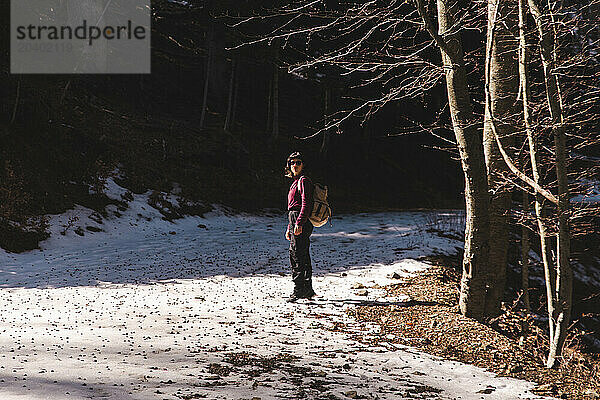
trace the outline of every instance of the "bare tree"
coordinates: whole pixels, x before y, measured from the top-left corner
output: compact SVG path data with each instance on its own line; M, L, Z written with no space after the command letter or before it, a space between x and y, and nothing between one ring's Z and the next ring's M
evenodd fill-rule
M549 368L556 366L564 345L571 316L573 275L571 263L570 244L571 237L570 220L572 216L568 181L567 128L564 111L562 93L557 71L557 49L559 45L551 3L544 13L535 0L528 0L528 8L534 19L538 38L540 59L543 70L543 89L545 93L546 103L539 118L543 118L543 110L547 110L550 120L549 126L553 140L552 157L552 165L556 179L553 189L558 195L551 193L551 188L544 188L540 178L539 151L533 129L544 129L542 124L533 125L530 114L530 87L527 69L530 62L526 48L526 20L525 1L521 0L519 4L520 36L520 48L519 62L524 125L528 143L533 179L529 178L525 172L519 170L509 156L500 141L496 118L490 105L491 95L489 83L490 75L486 72L486 110L490 116L490 125L503 158L512 173L536 192L536 216L540 237L540 242L546 281L550 337L550 347L547 362ZM549 252L549 238L547 234L542 196L549 200L554 207L554 231L556 247L554 260L551 264ZM493 39L498 21L497 12L489 19L492 26L490 33ZM485 56L489 62L494 41L488 39L488 48ZM577 63L569 62L561 65L566 70L573 70L577 68ZM527 204L524 200L523 210L527 210ZM491 66L486 64L487 72ZM576 58L582 58L579 53ZM587 145L583 140L582 146Z
M556 43L552 24L543 16L540 8L535 0L528 0L530 11L534 18L540 41L540 51L543 68L548 107L551 115L555 150L555 164L558 187L558 204L557 208L558 222L556 277L555 287L550 287L554 293L552 300L548 297L548 303L554 302L554 311L548 315L554 324L554 332L551 333L550 352L548 357L547 366L551 367L555 366L557 355L561 354L563 344L566 338L567 328L570 321L572 302L572 286L573 274L570 263L569 196L566 145L566 128L564 122L563 110L558 78L555 71L556 54L555 49ZM552 19L552 10L548 10L550 19ZM551 279L545 283L552 286Z
M215 55L215 42L214 38L215 32L215 28L214 23L209 22L209 26L207 30L206 36L208 44L208 50L205 63L205 76L203 94L202 106L200 118L200 129L204 128L208 103L209 86L211 79ZM210 12L210 2L207 2L207 8L209 14Z
M496 143L490 124L489 107L498 120L498 132L500 140L506 148L513 147L515 130L513 121L516 111L516 100L518 93L517 56L518 44L514 36L517 26L517 14L514 2L509 0L488 0L488 15L498 14L502 23L495 28L491 23L492 18L488 17L488 42L492 39L491 54L485 59L489 64L486 69L487 74L489 70L489 88L490 96L484 100L491 103L486 107L483 137L487 171L490 190L490 247L488 267L488 288L486 294L485 315L493 317L499 314L505 287L508 249L509 213L511 202L511 192L512 186L503 179L508 170ZM498 29L495 35L489 34L491 29Z
M326 128L329 124L329 116L332 111L332 88L329 84L325 83L324 94L323 106L324 122ZM331 135L331 127L323 132L323 137L320 149L321 157L326 158L329 150L329 146Z
M465 178L465 192L466 214L465 241L459 305L462 313L467 316L480 320L484 319L485 303L486 269L489 251L489 200L486 169L484 158L483 145L476 126L476 120L473 115L471 100L468 88L466 69L464 65L462 42L458 32L451 32L455 22L454 16L457 12L458 2L437 1L438 28L441 34L437 33L427 14L422 0L417 0L417 6L425 27L440 49L445 69L446 83L450 112Z
M526 37L527 13L526 0L519 0L519 68L520 86L523 111L523 123L527 140L531 167L534 183L541 184L540 173L538 144L534 135L533 130L530 112L530 84L528 68L529 61L527 41ZM540 243L540 250L546 282L552 282L553 280L550 256L550 242L545 224L544 199L540 193L536 191L535 198L535 213ZM552 299L552 285L546 285L547 290L546 294L548 299ZM549 315L553 314L553 302L549 300L547 304ZM549 329L551 339L554 329L554 325L552 319L549 319L550 329ZM524 198L524 212L528 209ZM523 261L523 268L525 268L525 261Z
M236 90L237 82L237 78L238 62L237 58L234 54L232 57L231 64L230 80L228 92L228 103L225 121L224 126L224 131L231 131L232 126L235 122L234 117L237 91Z
M521 265L522 269L521 274L521 284L523 304L524 304L526 314L530 314L531 310L529 290L529 256L530 248L529 229L524 223L521 227ZM529 196L527 192L523 190L522 195L522 202L523 212L526 213L529 211Z
M280 83L279 85L280 76L278 59L279 49L279 45L276 41L275 58L274 56L273 69L272 92L272 108L273 112L272 119L272 131L271 135L273 139L277 139L279 136L279 109L280 111L279 103Z
M553 22L553 8L541 11L535 0L521 0L516 5L506 0L489 0L485 9L481 3L437 0L434 7L426 0L415 0L411 3L393 0L383 5L377 2L345 3L336 9L330 9L320 1L296 0L276 9L269 16L271 20L282 19L268 34L243 44L247 45L277 38L290 45L300 45L306 58L289 64L287 72L307 75L324 66L354 79L352 89L377 96L355 96L356 102L347 109L334 111L329 120L309 137L320 135L354 117L362 117L362 123L389 102L418 97L445 80L453 140L423 127L442 140L457 147L465 179L466 228L460 303L461 313L480 320L498 312L504 287L502 273L506 267L505 248L503 242L504 232L490 232L490 207L494 226L506 220L507 207L506 197L495 195L518 187L526 192L522 199L524 220L529 218L529 194L534 194L534 217L524 223L537 227L548 290L548 306L552 347L547 366L555 365L563 345L570 313L570 219L583 213L580 209L573 210L569 202L567 134L567 125L577 132L578 148L584 148L591 139L582 127L597 126L591 118L583 119L594 107L594 93L600 93L597 82L587 85L596 91L586 91L577 78L594 77L581 71L600 69L591 47L597 50L598 33L590 46L589 40L563 22ZM483 30L486 21L488 34L485 50L485 86L469 88L468 73L482 73L472 65L483 60L473 52L465 53L461 36L467 30ZM534 16L539 40L539 60L536 52L528 51L526 14L527 10ZM579 28L578 16L583 14L585 6L578 5L560 13L562 18L571 18ZM543 83L532 84L528 70L530 64L543 66ZM523 288L527 290L528 240L523 230ZM561 48L556 29L570 30L570 42ZM570 63L556 63L558 49L571 53ZM570 78L571 86L563 92L558 80L559 73ZM498 245L490 259L489 241ZM561 103L561 95L577 101ZM480 135L482 126L485 131L485 148ZM264 16L245 18L240 24L260 18ZM485 108L478 113L479 100L483 100ZM311 41L319 41L320 48L310 46ZM570 110L573 117L566 121L566 110ZM517 94L523 107L518 107Z
M291 44L303 45L307 48L301 51L309 56L288 66L288 72L298 74L317 70L321 67L329 67L328 71L347 76L357 76L355 89L365 91L376 86L379 93L375 98L360 98L357 106L327 114L332 117L309 137L324 134L324 144L328 139L325 133L356 116L361 117L363 122L389 102L416 98L437 85L445 78L451 121L465 179L466 228L460 303L461 313L480 320L484 320L486 280L486 267L488 262L489 224L489 200L486 168L482 141L480 135L481 120L474 115L471 95L468 88L466 63L461 38L461 24L468 18L476 17L462 10L458 2L438 1L437 24L432 23L423 0L416 0L416 9L411 3L395 0L382 5L375 2L347 3L337 9L329 9L324 3L304 0L291 2L272 11L268 20L282 19L269 33L240 45L248 45L279 39ZM329 45L314 52L308 45L313 38ZM439 46L442 65L431 53L432 44ZM245 18L237 24L266 18L262 15ZM424 37L422 33L424 27L431 38ZM455 143L450 139L439 136L446 142Z
M20 100L21 82L21 81L20 77L17 81L15 100L10 120L10 124L13 124L15 121L19 104Z

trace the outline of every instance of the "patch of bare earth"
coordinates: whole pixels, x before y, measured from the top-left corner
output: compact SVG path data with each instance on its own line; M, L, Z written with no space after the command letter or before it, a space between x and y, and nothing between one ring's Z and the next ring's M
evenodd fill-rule
M482 367L501 376L508 376L537 383L536 394L578 400L600 399L600 357L583 354L573 346L565 350L565 357L559 369L549 370L543 366L547 347L547 335L522 313L505 308L503 315L486 325L460 315L458 308L458 276L454 269L441 266L434 267L416 276L386 287L389 296L407 295L412 299L405 304L382 305L378 304L359 306L348 311L360 322L379 324L380 332L357 333L356 339L367 344L376 345L391 343L416 347L430 354ZM571 340L572 345L577 340Z

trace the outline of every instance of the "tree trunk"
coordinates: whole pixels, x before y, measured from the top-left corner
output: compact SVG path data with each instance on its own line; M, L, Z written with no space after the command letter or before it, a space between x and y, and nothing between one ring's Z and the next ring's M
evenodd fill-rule
M232 56L231 67L231 71L229 87L228 96L228 104L226 116L224 126L224 131L231 132L231 127L233 123L233 108L234 104L235 84L237 65L237 61L235 57L236 56Z
M324 93L324 125L327 126L329 122L329 116L331 108L331 94L332 88L326 85ZM328 129L323 132L323 138L321 146L320 151L321 156L325 159L327 156L329 149L330 137L331 133L331 129Z
M68 80L63 90L60 100L60 105L62 105L63 104L67 94L69 88L71 84L71 80Z
M234 79L233 97L233 101L231 113L231 123L234 124L237 120L238 96L239 98L239 82L240 76L239 71L241 70L240 66L242 61L236 58L236 65Z
M450 113L461 159L461 163L465 178L466 223L465 232L465 243L459 305L462 314L481 321L484 317L486 265L488 261L489 249L488 245L489 235L489 200L486 170L482 140L479 136L473 115L470 96L468 91L466 70L464 66L462 43L459 34L443 35L454 24L448 0L437 0L439 35L444 38L445 45L441 48L442 58L444 63ZM454 8L459 5L453 2Z
M21 102L20 101L21 79L19 78L17 82L17 86L16 91L15 100L12 113L10 120L10 124L13 124L15 121L19 104Z
M362 147L364 158L365 161L369 161L370 150L371 140L371 130L372 130L370 121L365 121L362 127Z
M529 86L527 69L528 59L527 54L526 25L525 0L519 0L518 4L519 26L519 51L518 55L519 65L519 87L523 108L523 116L527 141L531 144L534 144L529 111ZM530 245L529 230L523 222L521 234L521 252L523 301L525 308L526 314L529 315L531 310L529 292L529 259ZM529 213L529 196L527 191L523 190L522 195L522 209L525 219ZM530 157L532 157L532 167L535 167L534 174L534 179L539 185L539 174L537 170L537 158L533 152L535 148L530 146ZM536 205L541 199L541 195L536 192ZM538 225L541 221L541 216L536 214ZM523 170L525 170L526 161L522 160ZM547 260L544 255L544 265L548 265Z
M214 54L215 53L214 48L214 27L212 23L210 23L209 30L207 35L208 43L208 52L206 62L206 69L204 89L202 107L200 121L200 129L204 128L205 121L208 104L208 100L209 84L212 73L212 69Z
M547 10L552 21L546 21L541 9L535 0L528 0L530 11L534 17L540 41L540 51L545 81L548 107L551 115L555 149L555 167L558 185L558 229L556 259L556 281L554 291L554 312L549 315L554 324L554 331L551 335L550 349L546 366L551 369L557 365L557 358L561 356L571 315L572 299L572 286L573 274L570 262L569 196L568 185L568 168L566 156L566 129L564 123L563 109L558 78L554 71L556 58L554 33L552 24L554 23L551 10Z
M484 147L489 186L492 193L490 200L490 242L488 272L488 286L486 294L485 315L489 317L497 316L500 312L506 281L506 275L508 244L508 214L511 202L511 193L504 183L503 175L508 169L500 152L490 125L490 107L497 122L497 132L504 148L508 148L514 144L514 129L509 120L515 112L515 106L518 93L517 64L517 43L514 39L514 33L517 27L517 17L513 3L509 0L488 0L488 40L493 40L493 44L486 46L492 52L485 60L491 64L485 69L490 75L488 79L491 103L485 108ZM495 26L495 34L491 34L493 14L504 22Z
M556 298L556 306L552 318L555 324L555 329L553 340L550 344L550 350L547 362L547 367L552 368L556 366L557 358L561 355L571 317L572 297L573 273L570 263L570 250L569 205L566 152L566 139L564 129L555 129L554 137L556 152L556 170L558 181L559 202L558 217L559 224L557 242L557 264L555 294Z
M530 89L528 70L529 56L528 57L526 34L526 9L525 4L526 0L519 0L519 26L520 38L519 69L521 93L523 108L524 123L528 144L533 178L536 183L541 183L539 167L539 155L537 143L533 133L529 109ZM536 192L535 201L535 211L540 241L541 256L542 260L546 284L547 309L549 316L554 314L554 276L550 254L550 242L544 220L546 215L543 196L538 192ZM549 317L549 324L550 340L553 341L554 325L553 320Z
M522 296L526 314L529 315L531 310L530 306L529 287L529 254L530 250L529 233L527 226L523 223L521 231L521 261L522 271L521 275L522 283L522 289L523 293ZM527 192L523 190L522 195L522 209L524 214L529 213L529 196Z
M273 81L272 78L269 82L268 101L267 118L266 123L266 127L265 131L268 132L271 130L272 114L272 106L273 102L272 98L273 92Z
M273 105L272 135L272 139L275 140L278 138L279 134L279 66L277 60L278 51L276 51L276 58L274 59L273 70L273 90L272 99Z

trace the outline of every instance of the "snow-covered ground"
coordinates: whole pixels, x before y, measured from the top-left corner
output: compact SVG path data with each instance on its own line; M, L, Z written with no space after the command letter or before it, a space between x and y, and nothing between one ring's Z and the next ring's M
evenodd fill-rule
M288 304L282 299L291 292L284 215L228 215L217 210L204 217L188 217L168 223L147 202L148 195L131 195L109 179L106 190L112 197L132 199L120 218L99 219L92 211L81 207L51 218L52 237L41 244L43 249L19 254L0 253L0 399L186 399L209 398L232 399L328 399L339 398L400 399L405 397L428 399L539 399L531 393L532 383L497 377L478 368L429 356L411 348L394 345L368 349L341 333L327 329L339 321L361 330L345 313L345 308L370 302L401 302L407 299L384 298L381 289L369 289L366 297L351 288L357 281L368 287L390 283L389 273L414 274L428 267L415 259L425 255L452 251L460 242L428 232L433 228L448 231L460 228L463 216L456 212L413 212L348 215L335 218L333 225L316 229L311 240L317 300ZM98 227L100 232L85 231L83 238L74 232L76 225ZM117 212L116 207L110 206L109 215Z

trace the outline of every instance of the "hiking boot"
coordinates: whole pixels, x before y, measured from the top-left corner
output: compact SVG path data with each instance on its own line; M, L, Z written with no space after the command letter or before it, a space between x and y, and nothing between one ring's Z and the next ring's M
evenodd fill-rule
M294 293L293 294L289 296L286 300L286 302L290 303L294 303L295 302L301 298L303 298Z

